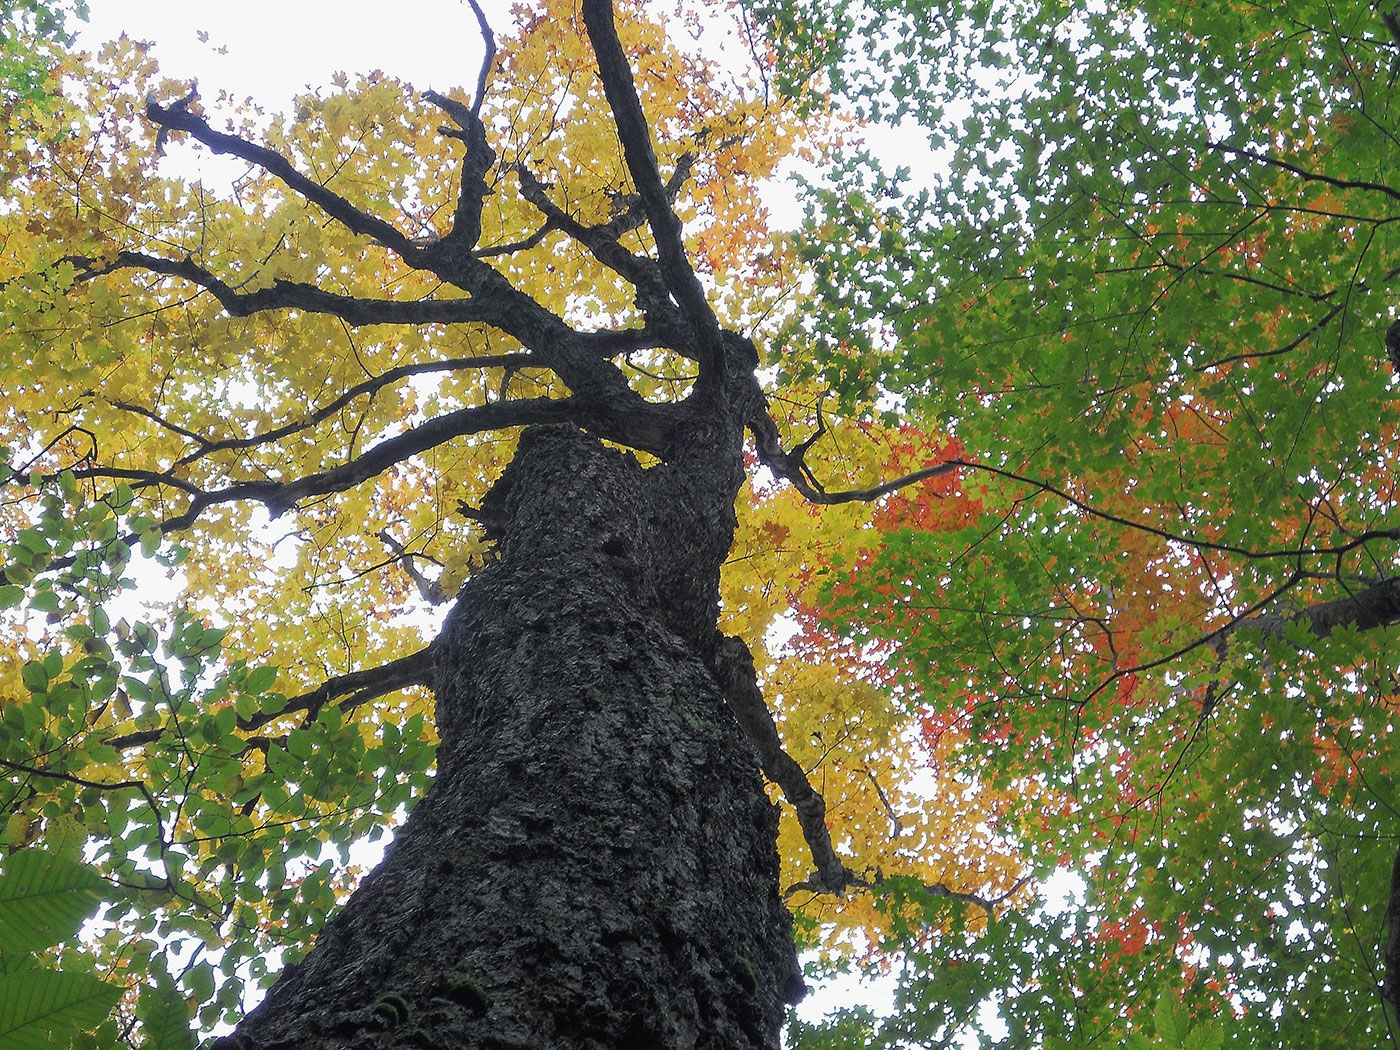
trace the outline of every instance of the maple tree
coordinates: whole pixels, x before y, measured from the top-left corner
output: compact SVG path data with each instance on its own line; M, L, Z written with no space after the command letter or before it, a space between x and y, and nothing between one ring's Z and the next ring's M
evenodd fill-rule
M977 937L949 936L907 955L893 1017L853 1012L803 1036L816 1045L908 1045L952 1034L1015 1045L1393 1046L1400 1037L1400 799L1395 746L1400 575L1396 464L1400 329L1395 329L1395 71L1400 65L1400 13L1385 6L1308 3L932 4L881 0L823 5L759 4L792 94L843 104L926 135L935 170L910 173L872 151L844 155L810 202L801 250L815 271L813 303L789 335L810 349L785 361L790 377L824 383L850 412L887 410L900 435L894 467L946 457L957 474L887 499L863 542L809 577L802 611L814 646L879 653L943 762L1003 794L999 823L1035 875L1071 888L1067 899L1019 909Z
M790 1027L790 1046L925 1045L952 1040L1194 1046L1390 1043L1400 946L1395 892L1395 381L1387 358L1392 190L1387 181L1394 15L1303 2L1276 9L1222 2L1126 5L751 2L723 46L754 61L744 74L692 47L731 7L672 15L592 0L522 9L469 92L424 95L376 74L305 96L282 118L160 78L150 49L126 40L63 64L66 89L8 134L3 240L4 484L0 740L6 857L0 872L0 1034L22 1048L80 1029L75 1045L193 1046L196 1031L236 1024L225 1046L772 1046L799 981L792 940L896 972L896 1011ZM863 148L831 105L863 118L921 124L947 165L925 188ZM774 241L764 221L760 182L800 149L823 160L801 236ZM247 166L228 194L174 175L166 162L195 149L229 155ZM352 847L396 831L382 866L366 876Z
M812 127L762 85L677 44L675 28L712 32L704 17L666 24L597 0L527 9L501 49L477 7L487 59L461 98L370 75L301 98L285 118L160 78L150 47L123 39L62 66L64 91L26 127L7 127L13 171L4 215L4 484L0 746L7 859L0 873L1 1035L12 1044L192 1046L196 1032L237 1025L226 1046L775 1045L786 1007L801 994L788 901L812 938L891 925L856 889L881 890L886 873L985 916L1010 898L1022 875L992 835L956 832L946 806L900 787L896 769L918 760L898 712L851 653L814 669L770 651L764 635L785 606L786 553L761 539L787 530L807 544L824 525L773 484L827 506L874 500L927 472L844 493L821 488L818 459L769 413L758 352L799 282L794 259L765 230L758 186ZM193 149L233 157L247 166L227 194L173 175L163 160ZM749 556L730 559L746 465L768 478L743 501ZM759 685L775 696L788 741L831 734L830 744L787 753ZM373 874L358 871L353 846L396 834ZM782 830L759 769L792 804ZM890 817L923 829L918 843L887 834Z
M51 93L48 81L59 49L74 42L69 26L73 21L87 19L87 7L84 0L59 0L49 3L38 0L9 0L0 10L0 118L6 125L17 126L24 122L32 108L46 106Z

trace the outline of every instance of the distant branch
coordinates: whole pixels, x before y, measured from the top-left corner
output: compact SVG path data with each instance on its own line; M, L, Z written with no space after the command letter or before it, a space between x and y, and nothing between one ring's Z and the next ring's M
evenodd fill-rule
M592 227L581 223L549 199L544 186L525 164L516 164L514 168L520 183L520 196L544 215L549 225L584 245L597 260L634 285L644 303L661 303L667 298L666 288L655 263L648 259L634 255L619 243L618 236L606 227Z
M574 332L528 297L506 286L489 290L507 293L498 297L489 294L458 299L384 300L341 295L307 283L275 280L271 286L243 294L192 259L175 260L133 251L120 251L110 261L70 255L54 262L75 266L78 281L88 281L124 269L136 269L185 279L211 293L230 316L246 317L264 311L291 310L334 316L353 327L372 324L441 325L476 323L488 325L527 342L539 354L546 345L557 352L564 341L600 359L658 345L654 334L638 329ZM539 359L539 366L555 368L554 360Z
M519 162L513 168L520 182L520 195L546 218L545 230L556 229L585 246L597 260L633 285L637 292L637 303L652 322L659 323L676 308L657 262L629 251L620 244L621 236L638 228L647 221L640 196L630 195L615 200L616 210L608 222L590 226L579 221L550 199L545 186L525 164ZM690 176L693 164L693 155L687 153L680 158L664 189L668 205L674 202Z
M334 468L290 481L240 481L216 490L201 490L165 472L106 467L86 467L74 469L75 478L110 478L138 482L141 487L170 485L193 494L183 513L163 520L157 526L165 536L191 527L210 506L247 500L263 503L274 518L294 508L300 500L350 489L410 457L461 436L539 423L577 422L581 414L573 398L544 398L488 403L446 413L373 446L360 455ZM61 568L72 563L72 557L54 561L48 568ZM134 535L123 538L134 545L140 538Z
M540 423L570 422L576 418L578 406L574 398L538 399L486 403L443 414L372 446L359 456L331 469L289 482L242 482L222 491L221 495L233 499L254 499L265 503L274 517L296 505L300 500L350 489L417 454L456 438L472 434Z
M783 449L776 425L764 407L754 412L748 423L760 461L780 479L789 481L808 502L823 505L834 505L852 502L869 502L913 484L953 472L965 464L959 460L952 460L916 471L869 488L829 492L805 464L805 452L826 432L824 421L819 414L817 431L790 452Z
M753 413L748 422L760 461L780 479L788 481L810 502L825 505L874 500L909 485L961 469L984 472L1032 487L1072 506L1087 516L1142 532L1194 549L1220 552L1251 560L1284 559L1340 556L1377 540L1400 541L1400 528L1365 530L1334 546L1280 548L1254 550L1179 533L1099 509L1054 484L977 461L954 459L918 470L870 488L828 492L805 464L805 453L826 430L820 415L817 431L792 451L783 450L775 423L764 408ZM1359 597L1340 603L1328 603L1355 607Z
M327 404L301 419L277 428L241 438L213 440L181 430L201 447L177 460L177 466L187 465L206 455L221 451L245 449L280 440L325 421L354 399L363 396L371 396L386 386L410 376L470 368L494 368L519 369L535 363L534 357L527 353L516 354L484 355L425 362L395 367L350 388ZM136 406L114 401L116 407L148 416L153 414Z
M434 646L430 645L414 653L376 667L348 673L325 681L314 689L288 699L273 710L259 712L247 718L239 718L236 725L245 732L252 732L278 719L305 711L308 719L315 719L326 704L342 697L338 706L347 712L369 701L402 689L431 683L435 662ZM166 730L155 729L108 738L104 743L119 750L148 745L159 740Z
M1209 142L1206 146L1210 149L1245 157L1292 173L1309 182L1319 182L1341 189L1355 189L1381 193L1400 202L1400 191L1387 185L1363 180L1355 180L1335 177L1313 172L1283 160L1246 148L1218 142Z
M629 164L657 238L663 276L694 329L682 340L668 332L649 331L643 344L612 346L612 338L578 332L475 255L482 201L489 191L484 175L494 162L478 112L491 61L492 41L479 6L472 6L484 31L488 52L472 107L435 92L427 97L459 125L446 133L466 142L460 200L452 232L424 246L296 170L287 157L238 137L215 132L202 118L183 110L179 104L165 108L149 100L148 117L163 128L188 133L217 153L228 153L261 167L350 230L395 251L411 266L429 271L469 294L468 300L429 300L419 303L372 301L337 295L311 285L278 280L269 288L242 294L192 261L156 260L130 253L118 256L118 262L186 277L211 291L231 314L278 308L328 313L351 324L480 322L501 330L538 354L542 365L552 369L590 413L575 420L610 440L658 455L668 447L671 431L680 417L675 406L651 404L629 386L625 374L598 352L604 342L616 353L662 338L678 343L676 350L695 344L699 356L719 360L719 327L685 258L678 220L671 211L653 158L649 179L637 150L638 142L650 158L645 120L605 2L603 49L612 59L601 73L613 104L632 119L622 136ZM612 99L622 79L631 101ZM676 282L681 273L689 276L689 284ZM705 386L704 368L696 390ZM105 269L94 262L91 272Z
M110 260L96 260L84 257L68 257L57 261L70 263L78 269L78 279L85 281L123 269L134 269L186 279L212 294L230 316L245 317L266 311L291 310L336 316L351 326L378 324L445 324L494 321L498 311L474 298L402 300L369 299L329 292L313 284L275 279L270 286L242 293L190 258L175 260L133 251L120 251Z
M1165 540L1200 550L1211 550L1234 555L1248 560L1293 559L1304 557L1332 557L1344 554L1377 540L1400 541L1400 528L1369 530L1354 535L1347 542L1329 547L1272 548L1258 551L1188 535L1175 533L1157 526L1098 509L1053 484L990 465L970 460L951 460L947 465L988 473L1030 486L1070 504L1087 516L1157 536Z
M1400 577L1393 577L1376 583L1345 598L1314 604L1296 612L1257 615L1237 620L1224 629L1210 636L1209 644L1215 649L1221 649L1230 635L1243 631L1269 638L1281 637L1293 625L1302 625L1314 636L1322 640L1338 629L1350 628L1360 631L1372 630L1400 623Z
M348 713L363 704L379 697L410 687L431 685L436 661L435 647L431 644L414 653L373 668L348 673L326 681L315 689L291 698L275 712L253 715L245 726L240 718L240 727L250 731L278 718L304 710L308 719L315 719L326 704L335 701L342 712Z
M1332 306L1326 314L1311 325L1295 338L1285 345L1268 350L1235 354L1197 366L1193 369L1198 372L1208 371L1236 361L1263 359L1288 354L1300 346L1334 319L1345 308L1346 302L1342 301ZM1315 300L1320 297L1312 296Z

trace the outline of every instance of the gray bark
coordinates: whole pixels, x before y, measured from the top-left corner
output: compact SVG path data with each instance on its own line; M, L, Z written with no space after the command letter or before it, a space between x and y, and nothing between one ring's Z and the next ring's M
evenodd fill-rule
M436 778L381 863L322 933L313 952L279 981L229 1042L246 1050L372 1048L776 1048L785 1007L802 993L786 911L778 891L775 808L764 793L756 754L725 705L713 676L718 571L732 538L739 466L737 425L688 434L683 451L651 470L569 425L526 430L517 455L481 509L496 536L498 560L466 585L436 647L439 745Z

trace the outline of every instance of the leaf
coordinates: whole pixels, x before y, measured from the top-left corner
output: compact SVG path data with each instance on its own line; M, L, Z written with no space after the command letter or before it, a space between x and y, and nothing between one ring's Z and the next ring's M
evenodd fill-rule
M1154 1008L1153 1015L1156 1038L1168 1047L1177 1048L1184 1047L1189 1028L1189 1015L1175 996L1168 994L1159 998Z
M84 921L96 910L105 884L92 867L34 847L11 853L0 872L0 952L7 954L29 952L60 943L76 934Z
M1190 1031L1183 1043L1184 1050L1221 1050L1224 1040L1224 1028L1220 1022L1212 1020L1199 1024Z
M241 684L242 691L256 695L264 693L274 685L279 674L278 667L263 665L249 671Z
M47 689L50 679L44 664L39 661L31 661L24 666L21 672L21 678L26 688L36 693L41 693Z
M90 974L73 972L60 973L43 970L27 970L6 974L0 982L0 1044L8 1050L52 1050L56 1042L65 1046L75 1032L94 1029L104 1021L120 999L121 987L103 982Z
M188 1007L177 985L163 972L154 983L142 987L138 1001L137 1014L142 1026L143 1037L140 1050L194 1050L198 1040L191 1027Z

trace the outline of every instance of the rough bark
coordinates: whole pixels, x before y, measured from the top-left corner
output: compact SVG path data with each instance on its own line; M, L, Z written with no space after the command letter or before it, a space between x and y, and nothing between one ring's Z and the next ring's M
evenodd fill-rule
M516 457L481 508L496 535L498 560L466 585L436 647L439 745L436 778L381 863L322 933L313 952L280 980L238 1029L235 1045L252 1050L283 1048L776 1048L785 1006L803 990L778 885L775 808L764 794L757 757L724 702L712 674L718 569L731 541L739 467L737 427L685 435L690 454L649 469L569 425L526 430Z

